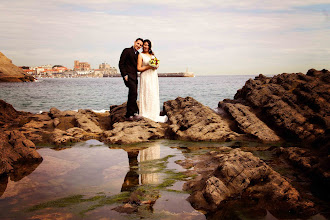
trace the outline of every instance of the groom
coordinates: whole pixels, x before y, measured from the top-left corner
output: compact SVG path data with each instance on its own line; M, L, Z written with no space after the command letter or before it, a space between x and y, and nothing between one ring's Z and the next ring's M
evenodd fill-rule
M137 98L137 86L138 82L137 75L137 61L139 53L138 50L142 47L143 43L143 39L139 38L138 37L135 41L133 46L129 48L125 48L122 53L120 59L119 64L119 68L125 84L128 89L129 89L128 94L127 109L126 113L125 118L130 121L136 120L140 118L137 114L138 112L138 107L136 102Z

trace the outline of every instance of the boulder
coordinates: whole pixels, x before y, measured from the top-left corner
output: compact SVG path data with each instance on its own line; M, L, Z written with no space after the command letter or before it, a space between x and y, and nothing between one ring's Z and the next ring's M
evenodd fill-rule
M110 106L110 120L111 128L114 123L120 122L124 122L125 120L126 108L127 104L126 102L120 105L114 105Z
M235 100L251 107L268 126L287 140L303 140L310 143L319 137L327 134L329 129L330 121L330 93L330 72L326 70L318 71L311 69L306 75L301 73L289 74L285 73L271 77L267 77L260 75L253 80L251 79L247 81L242 89L238 90L235 96ZM219 103L220 107L223 104Z
M98 118L97 117L95 113L90 110L79 110L75 117L76 120L79 128L81 128L87 132L96 133L102 133L103 131L99 126Z
M231 130L228 121L208 107L203 105L194 99L190 97L183 98L179 97L174 100L164 102L164 113L168 116L168 120L170 133L171 138L175 139L193 141L221 141L236 140L241 136L239 134Z
M58 146L62 145L66 145L71 144L76 142L85 141L89 139L98 139L100 134L89 133L82 129L80 128L75 127L68 129L65 131L58 129L54 129L54 130L51 135L50 140L51 143L56 145Z
M118 122L113 125L113 129L108 131L104 131L102 140L107 143L116 144L127 144L145 142L156 139L164 138L166 133L167 125L162 123L158 123L153 121L146 118L144 118L138 121L128 122L129 121L123 122Z
M284 178L280 174L276 172L263 161L249 152L244 152L239 149L235 149L228 152L211 152L193 159L196 163L193 169L200 175L196 179L188 181L184 186L184 189L192 192L188 199L194 208L199 210L203 210L208 213L217 212L225 206L227 202L235 198L247 198L259 201L258 205L268 210L274 215L277 213L312 213L314 204L303 198L297 190Z
M0 52L0 82L32 82L34 81L34 77L31 76L25 73L24 73L23 69L20 68L13 64L11 60L7 58L4 54Z
M285 148L281 147L276 150L278 155L284 158L288 161L295 167L301 170L300 173L302 173L306 176L313 181L313 184L318 186L319 189L325 194L320 196L329 200L330 196L330 190L328 186L330 185L330 156L320 155L326 153L320 152L315 153L313 150L304 148L296 147L289 147Z
M17 130L10 131L0 132L0 175L5 174L10 172L14 172L16 166L22 163L29 162L37 162L42 160L42 158L36 150L34 143L26 138L21 132Z
M250 135L264 142L278 142L281 140L279 136L271 129L261 120L260 120L250 107L239 103L220 102L219 105L228 112L237 123L238 127L245 133Z

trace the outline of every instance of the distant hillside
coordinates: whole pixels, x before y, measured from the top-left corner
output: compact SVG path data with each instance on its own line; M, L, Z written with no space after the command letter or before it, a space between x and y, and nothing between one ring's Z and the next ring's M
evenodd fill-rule
M24 71L20 68L13 64L12 65L12 61L5 56L5 55L0 52L0 82L30 82L34 81L34 77L24 73Z

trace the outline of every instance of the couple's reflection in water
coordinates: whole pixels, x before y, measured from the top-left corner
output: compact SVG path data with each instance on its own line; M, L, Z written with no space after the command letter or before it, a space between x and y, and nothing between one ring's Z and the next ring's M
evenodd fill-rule
M140 156L140 163L160 159L160 147L159 143L153 143L153 145L145 149L139 150L133 149L135 150L126 150L128 156L129 170L126 175L121 189L122 192L127 191L133 191L136 187L140 185L153 184L159 184L159 173L155 172L158 169L155 167L145 167L139 166L138 156Z

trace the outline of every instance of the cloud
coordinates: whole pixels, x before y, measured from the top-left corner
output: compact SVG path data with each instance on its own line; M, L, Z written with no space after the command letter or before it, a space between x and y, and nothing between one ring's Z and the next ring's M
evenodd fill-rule
M173 1L159 2L144 0L134 3L128 1L84 0L77 2L65 0L36 1L38 0L18 1L13 0L0 3L0 41L2 45L1 51L18 65L40 65L48 63L65 65L72 68L74 59L90 62L95 69L104 61L116 67L123 48L131 46L136 37L150 38L154 43L154 50L163 63L158 71L163 72L183 71L188 67L197 74L253 74L261 72L274 74L284 72L288 69L299 72L305 72L310 68L328 68L330 55L326 49L330 47L328 39L330 27L329 19L325 19L324 12L330 8L326 1L288 1L282 2L266 1L266 3L258 1L188 1L184 0L177 3ZM315 10L315 5L323 5L324 10Z

